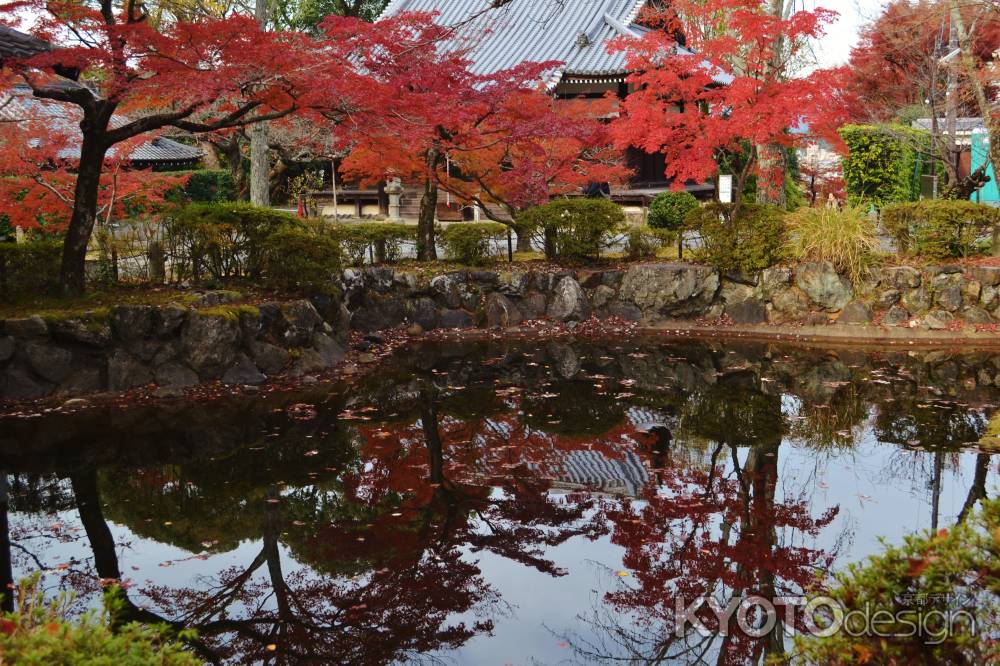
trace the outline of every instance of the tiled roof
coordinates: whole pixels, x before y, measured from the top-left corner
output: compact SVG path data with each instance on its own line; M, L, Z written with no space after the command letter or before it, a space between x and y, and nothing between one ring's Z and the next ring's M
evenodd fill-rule
M518 0L498 9L488 9L494 0L391 0L382 17L407 12L439 12L436 22L446 26L462 25L447 43L446 48L469 48L474 72L486 74L512 67L523 62L557 61L565 63L557 75L599 76L626 74L625 56L622 52L608 53L609 41L624 35L638 35L644 29L634 24L639 12L646 4L646 0Z
M75 106L33 97L27 86L19 85L0 96L0 118L11 121L43 119L55 131L64 132L68 135L75 135L78 131L76 127L79 111ZM134 162L148 162L163 163L196 161L204 155L203 151L164 137L157 137L138 146L130 155L130 160ZM64 159L73 159L79 156L79 147L69 147L60 152L60 157ZM126 122L126 118L116 117L111 124L116 125ZM63 85L81 85L66 80Z
M28 58L42 52L48 51L51 47L47 42L0 24L0 61L9 58L16 58L21 59Z

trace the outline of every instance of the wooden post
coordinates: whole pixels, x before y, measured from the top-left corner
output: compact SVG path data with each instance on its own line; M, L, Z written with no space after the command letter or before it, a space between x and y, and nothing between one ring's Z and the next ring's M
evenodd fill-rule
M332 170L331 172L332 194L333 198L334 220L335 222L339 221L338 197L337 192L336 160L331 160L331 166Z

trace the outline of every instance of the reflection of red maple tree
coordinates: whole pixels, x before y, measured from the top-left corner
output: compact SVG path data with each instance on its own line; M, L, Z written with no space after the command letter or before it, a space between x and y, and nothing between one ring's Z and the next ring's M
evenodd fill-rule
M814 536L833 521L838 511L835 507L814 519L806 502L796 499L780 501L775 498L778 444L751 449L745 464L729 477L715 461L707 471L668 466L663 470L661 491L645 496L641 505L630 502L610 507L607 516L613 526L613 541L626 549L624 564L633 574L635 583L607 594L607 600L616 610L636 616L643 627L656 628L651 649L665 656L690 649L691 634L674 636L678 600L684 609L698 598L715 597L724 606L734 596L759 596L771 600L799 593L812 582L818 567L829 566L832 554L783 541L778 537L792 533ZM780 649L782 615L779 608L779 626L765 638L752 638L739 631L733 618L729 633L717 646L719 663L749 663ZM712 632L720 630L714 615L706 605L697 615Z

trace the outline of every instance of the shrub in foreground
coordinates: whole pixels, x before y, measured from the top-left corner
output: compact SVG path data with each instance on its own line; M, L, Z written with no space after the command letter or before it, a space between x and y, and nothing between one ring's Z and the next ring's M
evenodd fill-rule
M402 255L402 246L404 242L416 241L416 227L403 224L383 222L367 222L365 223L346 223L333 225L333 235L341 242L348 261L354 266L360 266L370 260L374 263L391 263L399 260Z
M785 218L788 226L789 249L793 257L800 260L829 261L842 273L850 276L854 283L858 284L877 260L880 244L876 226L862 206L849 205L841 210L834 208L801 208Z
M335 290L333 279L341 270L342 261L340 245L334 238L317 230L306 228L287 228L276 232L266 239L263 249L265 265L265 281L269 286L286 291L300 291L311 294L328 293Z
M5 613L0 621L0 662L7 664L33 664L51 666L196 666L201 662L195 656L183 650L180 644L169 637L167 629L132 623L112 628L112 619L120 610L121 602L116 600L113 590L106 595L103 613L92 611L73 621L67 619L69 598L65 595L53 601L45 602L36 578L20 584L17 595L18 603L13 613Z
M610 201L603 199L565 199L534 207L523 212L518 218L518 228L535 233L543 233L546 257L551 260L585 261L599 259L602 251L610 245L614 238L624 227L626 219L622 208Z
M897 241L899 252L934 260L942 260L958 257L966 257L977 253L981 242L989 240L995 244L997 231L1000 226L1000 209L967 201L947 200L926 200L914 203L900 204L887 207L882 211L883 228Z
M457 223L447 226L439 233L438 238L444 249L448 259L469 265L481 265L497 258L496 248L507 236L507 227L499 223L485 222L487 223Z
M263 271L262 248L267 238L281 229L299 224L294 216L268 208L257 207L244 203L201 203L192 204L178 210L167 222L167 240L177 277L200 279L206 275L217 280L242 277L258 278Z
M689 192L668 192L657 195L649 205L648 224L649 228L675 231L679 231L683 228L687 215L699 207L698 200Z
M0 295L5 301L24 296L34 296L54 293L57 288L63 244L59 241L46 239L17 244L4 242L0 242Z
M630 227L626 233L625 238L625 254L631 261L656 257L661 249L672 246L678 237L677 232L647 227Z
M686 227L700 235L703 244L696 252L696 257L725 272L755 273L775 265L785 258L787 236L784 211L776 207L744 202L739 205L715 203L692 211L686 219Z
M908 537L903 545L886 547L884 552L835 575L832 589L822 593L838 602L846 615L854 612L853 624L829 637L797 636L788 659L793 663L830 664L989 664L1000 660L1000 644L990 638L996 635L1000 610L1000 501L985 501L981 510L952 528ZM879 636L857 624L862 616L875 619L877 614ZM816 623L821 627L829 626L827 618ZM921 632L913 631L918 619Z

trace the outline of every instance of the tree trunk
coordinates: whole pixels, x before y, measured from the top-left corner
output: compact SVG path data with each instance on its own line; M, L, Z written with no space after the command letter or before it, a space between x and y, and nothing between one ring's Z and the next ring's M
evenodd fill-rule
M773 205L782 209L786 208L787 202L784 184L786 169L786 155L783 147L773 144L757 146L758 157L757 203Z
M532 242L532 238L530 233L522 233L515 228L517 232L517 243L516 248L518 253L529 253L533 251Z
M270 205L270 168L268 156L268 129L266 123L257 123L251 127L250 168L250 202L256 206L266 207Z
M85 266L88 245L96 222L101 173L107 147L100 135L85 132L83 136L79 166L75 188L73 209L69 225L65 236L60 275L60 287L64 295L71 296L83 294L85 287Z
M256 123L250 127L251 136L250 157L250 198L252 205L266 207L270 205L270 198L269 179L270 171L268 155L268 127L266 123ZM255 0L255 18L262 29L266 29L270 4L268 0Z
M420 204L417 234L417 260L422 261L432 261L437 259L434 225L438 198L438 187L431 178L426 178L424 185L424 191Z

